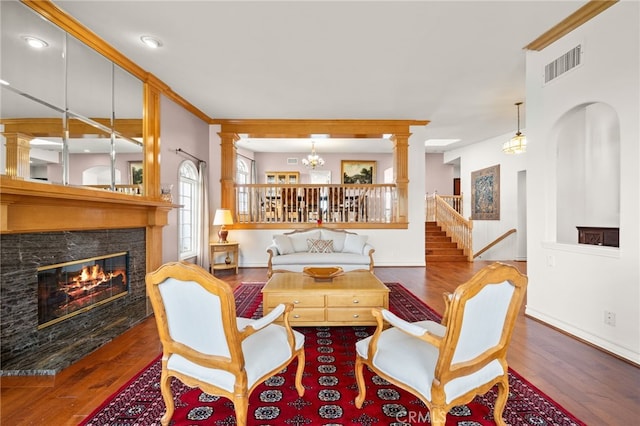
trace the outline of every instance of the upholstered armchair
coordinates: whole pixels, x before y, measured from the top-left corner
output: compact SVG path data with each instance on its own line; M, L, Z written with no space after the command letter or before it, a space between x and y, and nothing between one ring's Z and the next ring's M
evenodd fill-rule
M442 323L427 321L411 323L404 321L389 311L379 308L373 309L378 325L374 335L357 342L355 371L359 393L355 401L356 407L361 408L365 399L366 388L363 375L364 364L389 382L419 397L429 407L432 426L443 426L448 412L452 407L468 403L477 395L486 393L496 384L498 393L493 412L494 420L498 425L505 425L502 415L508 396L508 368L506 356L515 321L523 301L528 279L514 267L506 264L497 263L484 268L450 294L445 294L446 308ZM384 329L386 322L393 327Z
M249 396L255 387L277 373L297 358L295 386L299 396L303 396L302 376L305 362L304 345L304 336L289 326L288 315L294 306L281 304L268 315L256 320L236 317L235 303L232 289L228 284L214 277L200 266L173 261L146 275L147 291L152 304L163 349L161 381L161 391L167 410L161 420L162 425L168 425L174 412L174 403L170 385L172 376L191 387L197 387L209 394L227 397L233 402L238 425L246 425ZM284 326L272 323L284 315Z

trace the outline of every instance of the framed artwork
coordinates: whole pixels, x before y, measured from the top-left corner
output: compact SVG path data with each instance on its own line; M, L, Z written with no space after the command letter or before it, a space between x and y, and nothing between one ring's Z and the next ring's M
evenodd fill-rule
M129 184L143 184L143 162L131 161L129 163Z
M350 160L341 160L341 175L342 184L371 184L376 183L376 161Z
M472 213L471 218L474 220L500 220L500 165L496 165L487 168L471 172L471 186L472 198L471 203Z

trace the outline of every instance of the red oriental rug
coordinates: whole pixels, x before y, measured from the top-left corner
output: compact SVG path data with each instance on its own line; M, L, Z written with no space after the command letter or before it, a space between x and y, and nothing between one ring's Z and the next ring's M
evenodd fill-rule
M298 327L305 336L306 363L303 384L306 388L305 395L300 398L294 388L295 362L281 373L257 387L251 395L249 405L249 425L328 425L385 425L404 426L430 423L428 409L418 398L392 385L365 369L365 376L368 386L366 400L361 410L354 406L357 388L354 376L355 342L370 335L375 327ZM161 366L159 357L91 414L81 425L159 425L165 408L159 389ZM510 370L510 395L503 416L508 425L566 426L586 424L577 419L515 372ZM233 406L229 400L204 393L197 389L189 388L174 378L172 385L176 408L171 425L236 425ZM447 426L473 426L494 425L492 410L496 395L493 390L466 405L455 407L447 417ZM439 315L398 283L386 283L390 290L390 310L408 321L431 320L439 321ZM261 293L262 283L244 283L235 290L238 316L258 318L262 316Z

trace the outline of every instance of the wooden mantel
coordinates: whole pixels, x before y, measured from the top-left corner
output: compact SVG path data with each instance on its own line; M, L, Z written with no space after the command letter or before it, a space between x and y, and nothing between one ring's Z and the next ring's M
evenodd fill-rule
M162 228L168 224L168 212L176 206L158 199L118 193L97 189L55 185L12 178L2 175L0 179L0 234L15 233L31 233L99 229L146 228L147 250L147 268L152 270L160 266L162 259Z

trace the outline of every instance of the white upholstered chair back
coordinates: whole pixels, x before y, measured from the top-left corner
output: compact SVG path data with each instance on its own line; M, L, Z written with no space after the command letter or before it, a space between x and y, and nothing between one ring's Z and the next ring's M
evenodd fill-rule
M223 325L221 301L219 295L209 292L200 284L194 281L181 281L174 278L168 278L158 286L163 301L169 335L171 339L204 354L231 357Z
M156 316L165 355L176 353L190 358L197 353L204 355L215 355L230 359L238 366L243 365L243 355L240 347L241 340L237 326L235 301L231 287L225 282L214 277L205 270L195 265L187 263L173 263L157 270L153 275L153 283L146 285Z
M456 376L454 372L458 367L474 365L472 369L479 370L493 360L500 360L506 364L505 356L519 310L523 302L527 281L526 276L520 274L516 268L505 265L495 264L484 268L467 282L459 286L450 296L445 317L447 330L443 344L446 349L438 359L437 375L443 375L443 378Z
M499 344L503 335L505 322L512 297L514 293L514 288L507 280L501 283L488 285L474 296L466 301L458 340L451 363L459 363L471 360Z

